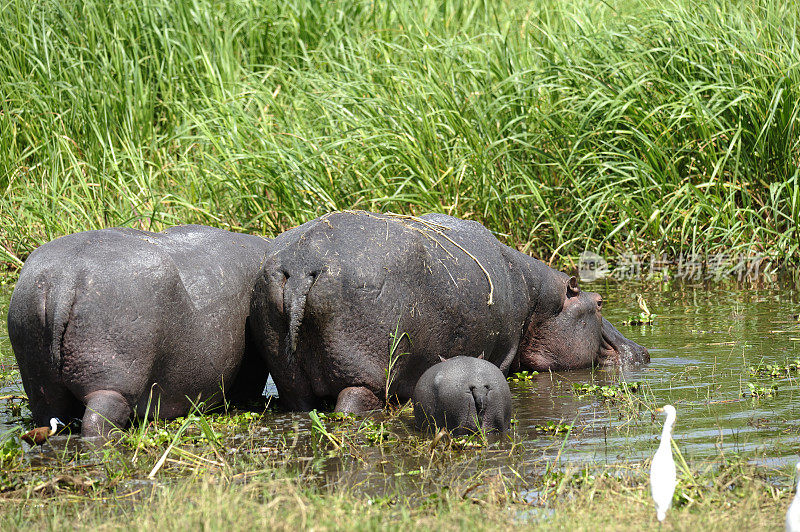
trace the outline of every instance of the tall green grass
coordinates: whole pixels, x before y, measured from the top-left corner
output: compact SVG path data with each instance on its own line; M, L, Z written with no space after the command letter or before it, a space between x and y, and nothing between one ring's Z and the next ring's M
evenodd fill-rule
M334 209L359 208L415 213L438 211L480 220L511 245L550 260L583 251L665 253L755 250L797 263L800 235L800 12L789 3L775 1L599 0L555 1L378 0L253 2L249 0L0 0L0 261L17 265L39 244L65 233L120 224L155 230L171 224L195 222L270 235Z

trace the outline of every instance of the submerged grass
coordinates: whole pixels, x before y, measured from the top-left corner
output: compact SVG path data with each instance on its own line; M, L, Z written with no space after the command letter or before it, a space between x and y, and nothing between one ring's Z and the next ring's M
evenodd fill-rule
M284 0L259 4L243 0L57 1L3 0L0 47L0 260L14 268L39 244L64 233L119 224L155 230L176 223L197 222L270 235L334 209L360 208L407 213L444 212L482 221L507 241L543 258L561 260L587 248L602 253L760 252L796 263L800 220L800 76L798 11L789 3L773 1L612 0L467 2L463 0L400 2Z

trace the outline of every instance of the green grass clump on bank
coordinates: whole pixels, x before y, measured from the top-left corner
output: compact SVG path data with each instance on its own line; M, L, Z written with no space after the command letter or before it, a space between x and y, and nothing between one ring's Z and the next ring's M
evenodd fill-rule
M508 478L487 475L476 493L461 485L439 486L436 493L402 493L374 497L349 488L339 489L309 485L296 475L281 469L263 469L248 475L202 474L167 482L128 484L94 480L81 474L51 474L49 479L3 497L0 524L4 530L73 528L86 529L187 530L257 530L403 530L425 528L440 530L517 530L521 527L546 530L644 530L658 527L645 473L638 469L626 472L619 468L557 473L547 477L540 493L548 493L551 500L527 502L507 488ZM780 526L792 495L786 488L776 487L762 475L776 472L742 464L713 471L695 472L694 483L680 480L676 505L667 513L666 530L685 530L696 527L706 530L774 530Z
M615 0L466 2L462 0L399 2L285 0L260 4L242 0L58 1L4 0L0 8L0 248L0 261L17 266L38 244L65 233L119 224L157 230L169 224L197 222L270 235L329 211L353 207L411 213L439 211L480 220L508 242L548 260L583 251L665 253L753 250L797 262L800 219L800 14L791 3L772 1Z
M63 498L51 501L32 511L16 504L0 518L6 529L26 529L32 525L49 529L64 525L81 529L184 530L401 530L409 526L417 528L434 527L438 530L512 530L514 522L502 507L488 507L457 500L439 500L418 508L412 508L402 502L361 498L345 493L327 493L305 488L286 475L278 480L258 480L242 485L233 485L225 481L216 482L212 480L188 481L154 490L141 501L110 501L106 504L90 503L79 496L69 502Z

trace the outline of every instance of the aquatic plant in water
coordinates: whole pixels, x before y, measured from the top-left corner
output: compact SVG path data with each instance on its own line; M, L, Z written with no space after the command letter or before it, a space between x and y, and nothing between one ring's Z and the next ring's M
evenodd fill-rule
M507 381L509 382L530 384L534 376L540 373L537 371L520 371L512 374L507 377Z
M767 364L756 366L751 366L748 368L749 372L752 376L767 376L775 378L787 376L792 373L800 372L800 359L795 359L795 360L781 364Z
M14 430L5 432L0 438L0 465L4 466L4 467L18 459L22 456L22 447L20 441L16 436L18 433Z
M551 435L563 434L569 432L573 428L572 424L563 423L552 421L547 421L546 423L533 425L533 428L538 431Z
M637 302L641 310L641 311L638 315L622 321L622 325L651 325L653 322L656 315L651 313L648 308L646 302L641 294L637 294Z
M603 400L613 401L621 399L629 394L638 392L642 386L641 382L636 381L632 382L624 382L614 385L602 385L583 383L573 383L573 391L577 397L581 397L589 395L594 395Z
M777 383L775 383L769 386L764 386L750 382L747 382L748 389L741 392L742 397L759 398L771 397L777 392L779 387Z

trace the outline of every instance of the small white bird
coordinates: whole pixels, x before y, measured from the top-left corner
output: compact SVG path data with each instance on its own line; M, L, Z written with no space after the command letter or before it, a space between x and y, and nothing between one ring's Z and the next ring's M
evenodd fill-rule
M798 483L794 498L786 514L785 527L786 532L800 532L800 483ZM800 462L797 462L796 469L797 474L800 474Z
M673 426L676 420L676 408L671 405L666 405L656 411L666 413L666 420L663 427L659 446L651 462L650 481L651 494L654 501L658 520L662 523L666 516L666 512L671 506L673 496L677 482L676 467L672 455L671 443Z

